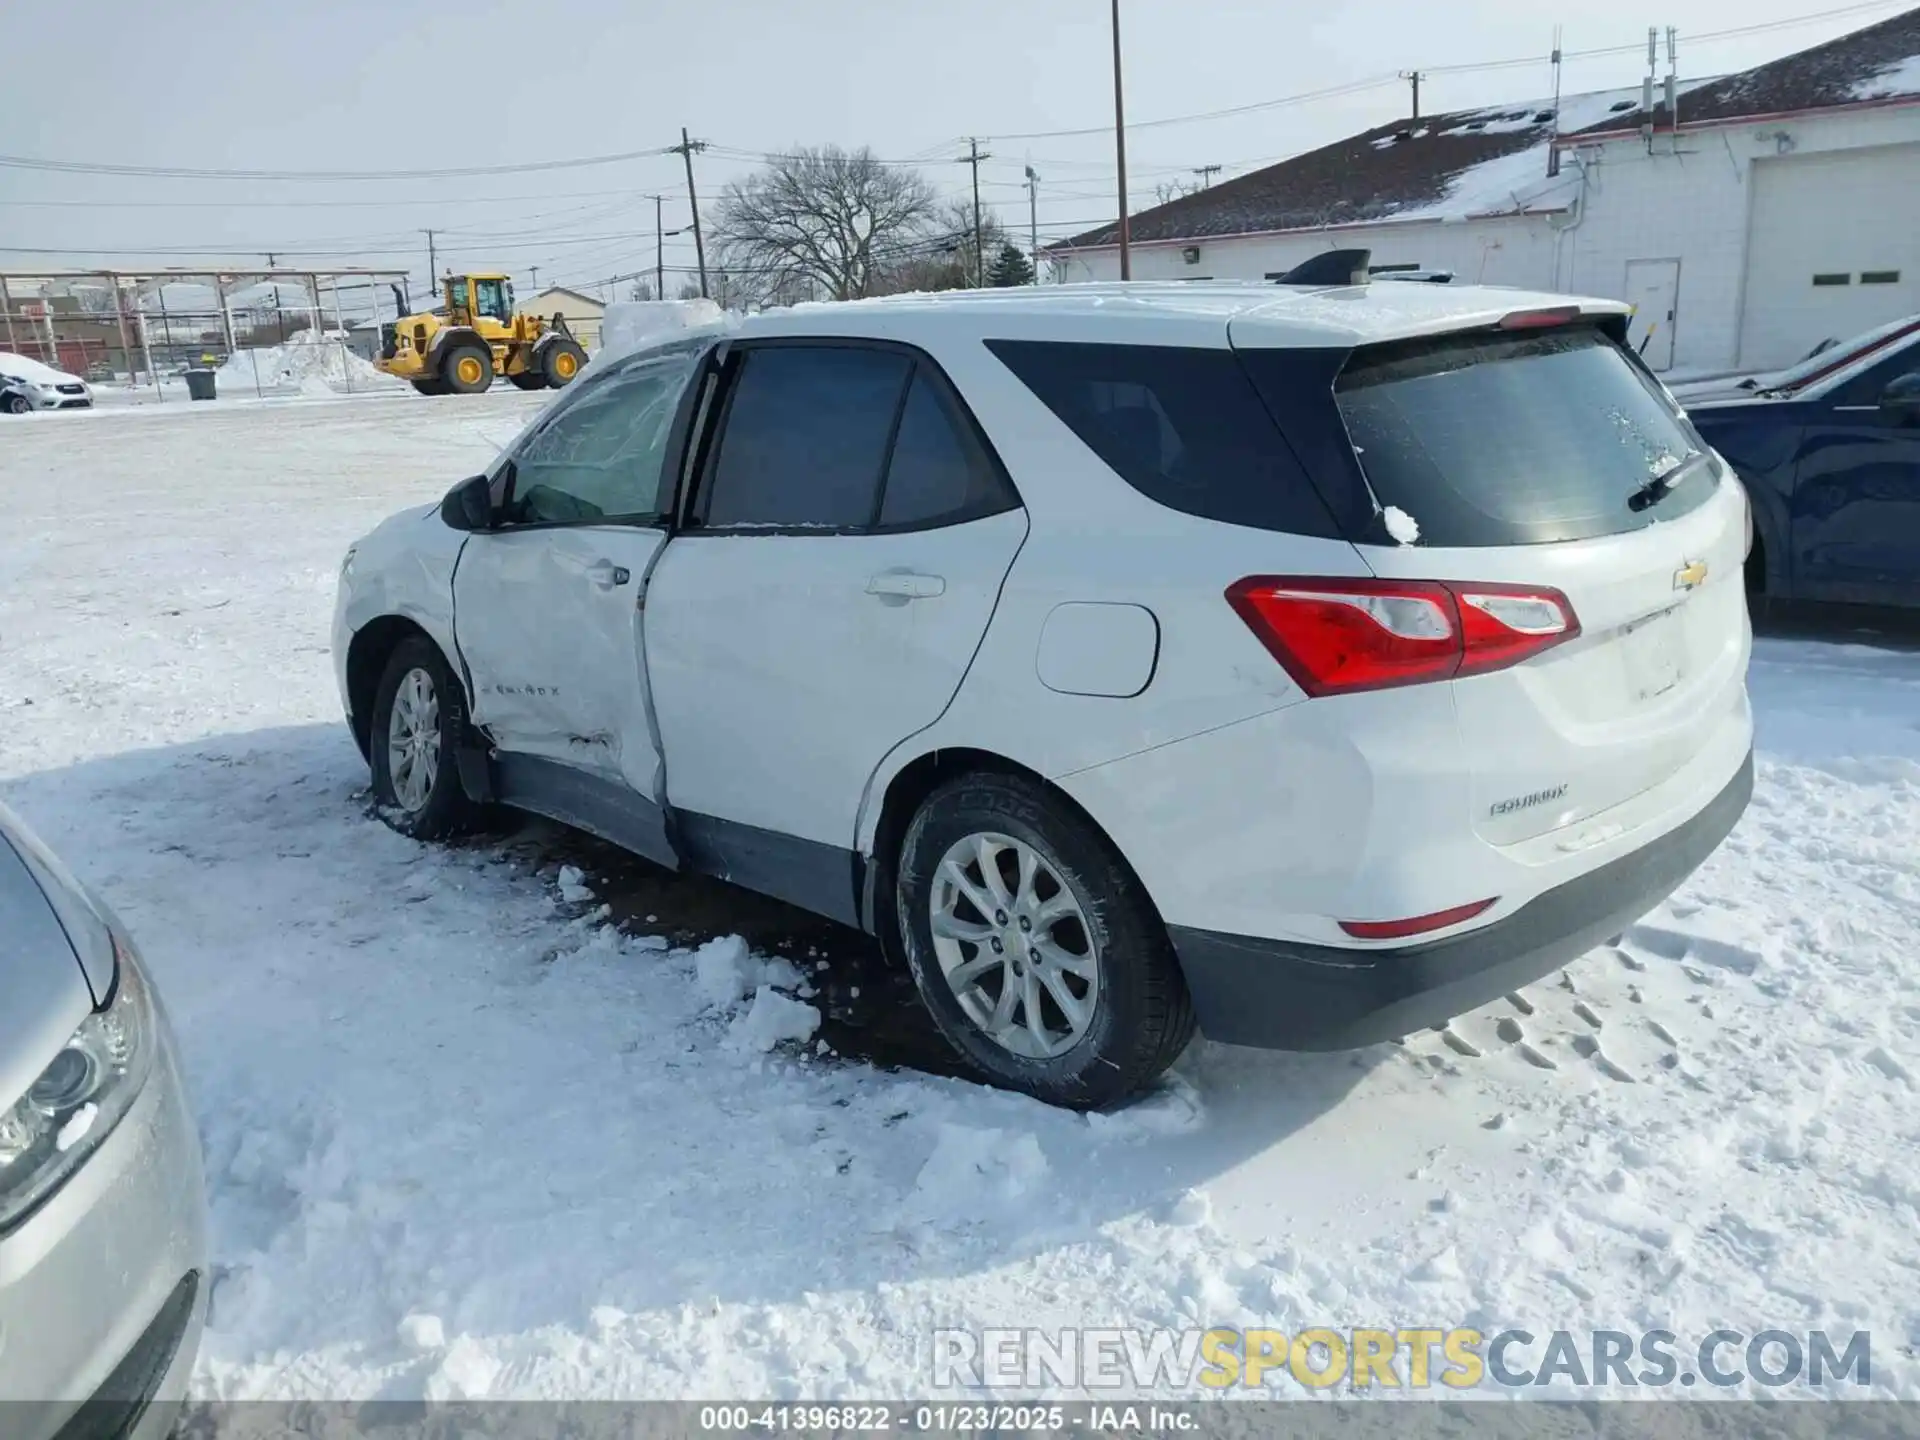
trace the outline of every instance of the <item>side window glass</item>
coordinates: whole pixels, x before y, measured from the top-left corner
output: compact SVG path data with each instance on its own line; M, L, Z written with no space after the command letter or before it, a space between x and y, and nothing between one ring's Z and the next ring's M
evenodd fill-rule
M1835 406L1877 406L1888 384L1906 373L1920 371L1920 344L1910 344L1902 347L1835 388L1828 402Z
M531 435L512 458L510 523L591 523L608 519L651 517L663 513L671 498L663 493L663 462L676 407L692 370L695 356L684 352L639 363L597 382Z
M460 280L452 283L450 287L450 302L453 307L464 308L468 305L468 286L466 280Z
M898 353L873 348L817 346L770 346L742 352L715 458L699 504L699 520L706 525L844 529L866 527L874 522L888 443L912 361Z
M922 367L917 368L902 414L888 471L879 519L881 527L923 526L976 518L1008 507L1004 483L973 431L953 412L949 400Z

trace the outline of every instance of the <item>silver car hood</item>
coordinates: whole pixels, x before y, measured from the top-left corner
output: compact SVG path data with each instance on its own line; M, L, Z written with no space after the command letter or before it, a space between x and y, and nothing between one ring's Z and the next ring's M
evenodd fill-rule
M14 841L13 816L0 806L0 1111L10 1107L30 1087L97 1003L74 943L33 867Z

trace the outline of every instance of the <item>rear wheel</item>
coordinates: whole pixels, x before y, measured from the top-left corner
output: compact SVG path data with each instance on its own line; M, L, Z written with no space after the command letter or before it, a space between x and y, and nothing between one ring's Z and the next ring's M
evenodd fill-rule
M1016 777L985 773L951 782L926 799L908 829L899 862L898 921L910 968L936 1026L990 1082L1057 1104L1088 1109L1122 1100L1151 1084L1182 1052L1195 1030L1191 1002L1163 925L1132 873L1106 840L1057 796Z
M562 388L571 382L587 362L586 354L578 343L568 338L559 338L542 350L541 363L545 383L552 388Z
M389 658L375 694L369 745L374 794L383 819L397 831L420 840L440 839L469 827L478 817L480 809L467 799L458 779L455 751L465 720L465 697L438 647L418 635L401 643Z
M468 343L454 346L443 358L441 369L443 381L453 393L462 394L482 393L489 388L495 375L491 354L481 345Z
M437 396L450 393L445 381L439 379L417 378L410 381L413 388L422 395Z

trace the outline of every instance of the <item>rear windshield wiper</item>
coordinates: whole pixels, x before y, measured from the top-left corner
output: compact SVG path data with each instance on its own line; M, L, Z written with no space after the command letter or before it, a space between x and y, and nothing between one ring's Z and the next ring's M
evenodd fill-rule
M1682 479L1708 458L1705 452L1694 452L1648 480L1628 497L1628 508L1636 513L1647 509L1658 503L1678 485Z

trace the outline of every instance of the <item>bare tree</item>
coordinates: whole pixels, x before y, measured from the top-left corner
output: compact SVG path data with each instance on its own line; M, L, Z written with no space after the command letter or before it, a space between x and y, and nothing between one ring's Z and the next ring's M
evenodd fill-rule
M940 204L920 233L879 257L882 266L872 293L880 294L972 288L976 285L974 215L970 199L959 197ZM982 212L981 246L987 256L994 256L1007 238L997 216L990 210Z
M746 179L728 183L713 211L713 229L724 266L738 274L752 277L767 293L817 289L838 300L871 295L888 259L925 235L939 206L932 186L915 171L881 163L867 147L851 152L827 146L778 156Z
M1206 187L1197 182L1176 179L1171 181L1156 184L1154 193L1159 204L1165 204L1188 195L1198 193Z

